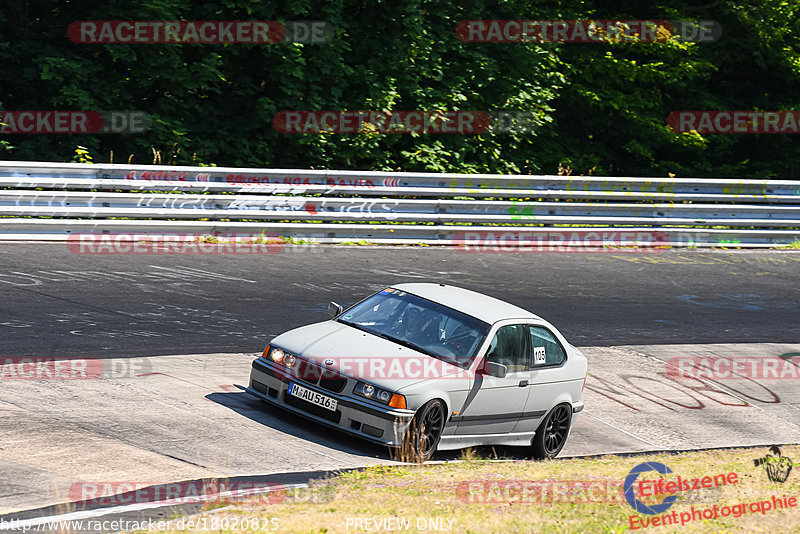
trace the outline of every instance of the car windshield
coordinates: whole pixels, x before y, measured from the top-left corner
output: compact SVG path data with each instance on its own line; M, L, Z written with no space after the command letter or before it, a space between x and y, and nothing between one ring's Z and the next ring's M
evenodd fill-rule
M344 312L337 321L385 338L450 363L463 367L468 367L485 338L490 328L489 324L461 312L415 295L392 288L388 288L373 295Z

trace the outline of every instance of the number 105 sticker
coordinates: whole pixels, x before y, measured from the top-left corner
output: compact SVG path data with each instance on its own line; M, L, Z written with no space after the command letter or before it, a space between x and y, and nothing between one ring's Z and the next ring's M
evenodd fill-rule
M546 359L545 347L534 347L534 363L537 364L545 363Z

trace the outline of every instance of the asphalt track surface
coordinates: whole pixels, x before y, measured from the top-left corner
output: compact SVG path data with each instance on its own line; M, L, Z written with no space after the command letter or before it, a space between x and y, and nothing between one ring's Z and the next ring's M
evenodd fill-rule
M644 253L468 253L430 247L375 247L289 246L269 255L80 255L71 253L64 244L5 244L0 244L0 352L1 356L68 357L122 357L221 352L258 352L273 337L290 328L325 319L328 301L350 304L389 284L417 281L443 282L484 292L526 308L553 322L574 345L604 346L638 344L792 342L800 341L800 252L719 252L671 251Z
M3 380L0 398L0 514L14 512L13 517L37 517L93 507L75 496L75 489L100 481L164 484L181 480L252 476L289 485L330 471L391 462L385 450L324 429L313 428L279 411L269 410L243 392L252 359L272 337L289 328L325 319L327 303L333 300L346 305L390 284L413 281L445 282L488 293L534 311L556 324L590 359L590 377L583 397L587 407L574 429L562 455L574 455L800 442L800 404L796 398L796 380L680 382L665 378L665 363L677 356L755 357L800 354L800 252L693 252L562 254L476 254L426 247L287 247L274 254L252 256L74 255L62 244L1 244L0 249L0 356L96 358L108 360L101 380ZM170 510L149 511L149 516L165 516Z

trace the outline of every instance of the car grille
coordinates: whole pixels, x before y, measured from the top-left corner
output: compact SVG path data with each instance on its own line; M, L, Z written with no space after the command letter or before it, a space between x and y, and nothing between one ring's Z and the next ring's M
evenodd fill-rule
M330 372L326 372L321 378L319 383L320 387L336 393L342 392L347 382L346 378L336 373Z
M317 385L322 388L335 393L339 393L343 391L347 382L347 378L333 371L327 370L312 362L301 360L296 373L296 377L310 384Z

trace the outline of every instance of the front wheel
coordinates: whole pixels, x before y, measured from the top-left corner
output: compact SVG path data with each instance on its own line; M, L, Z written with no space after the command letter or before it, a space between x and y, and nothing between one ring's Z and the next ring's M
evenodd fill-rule
M533 457L537 459L554 458L562 449L566 441L570 428L572 411L571 406L564 404L560 404L551 411L542 422L537 430L532 443L532 449Z
M441 400L433 400L424 405L415 415L405 434L402 449L404 460L421 462L429 460L435 452L442 434L445 422L445 406Z

